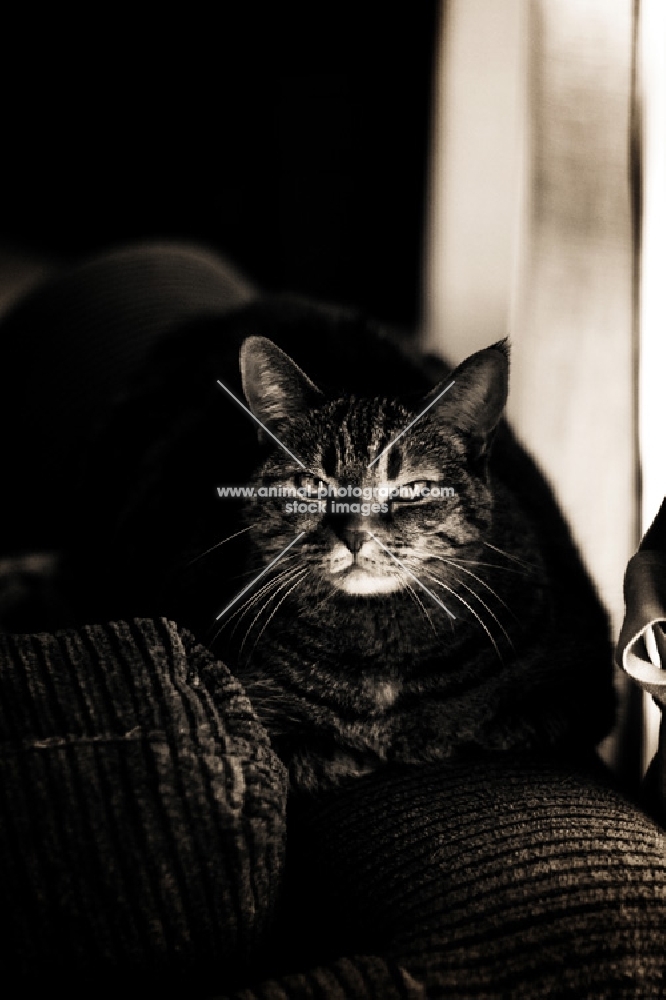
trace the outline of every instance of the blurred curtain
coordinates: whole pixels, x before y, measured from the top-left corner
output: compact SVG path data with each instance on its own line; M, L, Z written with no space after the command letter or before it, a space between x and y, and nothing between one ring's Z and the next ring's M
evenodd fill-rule
M425 343L455 361L508 333L512 343L512 380L508 413L516 431L551 480L618 635L623 613L622 579L639 537L635 395L636 310L635 189L631 182L631 114L636 10L632 0L449 0L441 43L434 129L430 225L427 260ZM604 756L620 758L629 772L638 769L636 696L617 671L626 713Z
M637 268L636 297L638 337L638 438L641 478L640 527L644 535L636 555L630 561L625 578L626 613L616 654L617 661L644 693L643 712L643 765L651 761L646 780L649 802L660 820L666 823L666 729L660 720L666 701L666 460L663 437L666 426L666 395L662 387L666 360L666 284L663 277L666 260L666 7L661 0L642 0L636 3L634 114L633 144L637 195Z

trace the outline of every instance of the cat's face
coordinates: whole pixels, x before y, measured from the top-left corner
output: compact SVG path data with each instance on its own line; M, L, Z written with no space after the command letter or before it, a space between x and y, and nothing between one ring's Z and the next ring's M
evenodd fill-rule
M375 598L414 588L415 577L445 597L448 564L477 550L490 523L493 502L485 474L485 452L505 402L508 362L503 346L475 354L427 397L414 400L347 398L327 399L287 356L266 339L253 337L243 344L241 364L245 394L254 415L280 440L259 470L253 485L262 492L251 507L252 541L268 563L298 536L302 535L284 559L284 589L308 579L309 591Z

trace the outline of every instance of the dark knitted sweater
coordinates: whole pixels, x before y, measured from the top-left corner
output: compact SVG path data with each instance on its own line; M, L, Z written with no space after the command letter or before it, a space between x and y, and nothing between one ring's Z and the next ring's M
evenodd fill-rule
M660 997L666 955L666 836L620 793L596 763L506 756L480 756L454 765L388 769L320 798L292 802L286 824L286 776L237 681L188 635L166 621L139 620L48 635L3 636L0 642L1 808L0 881L3 903L2 963L5 976L19 977L27 992L63 987L69 996L155 995L192 998L209 996L266 997Z

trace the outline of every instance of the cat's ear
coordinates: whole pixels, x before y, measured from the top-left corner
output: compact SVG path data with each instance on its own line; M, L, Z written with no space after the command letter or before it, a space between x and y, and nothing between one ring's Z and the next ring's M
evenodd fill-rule
M250 409L260 421L268 426L275 426L300 413L306 412L323 399L323 395L292 359L268 339L260 336L251 336L243 342L240 353L240 367L243 390Z
M443 396L441 403L434 403L433 416L438 416L448 424L479 440L487 441L498 424L503 412L508 394L509 360L509 346L506 338L470 356L461 363L441 385L436 387L423 401L425 405L436 399L444 386L454 381L453 387Z

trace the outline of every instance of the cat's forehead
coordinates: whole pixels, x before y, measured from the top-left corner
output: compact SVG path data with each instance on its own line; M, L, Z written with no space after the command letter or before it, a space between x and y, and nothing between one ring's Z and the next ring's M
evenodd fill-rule
M338 419L331 422L331 428L336 427L347 440L350 448L375 442L378 436L384 433L396 434L405 427L411 418L410 410L400 401L395 399L373 399L352 397L333 406L333 410Z
M409 410L397 400L349 397L351 398L336 401L323 408L325 430L320 442L323 463L331 473L333 464L348 466L360 462L365 464L403 430L410 420Z
M407 404L395 399L369 399L352 397L322 406L320 433L314 445L312 458L316 458L324 475L330 477L340 473L343 469L348 472L353 469L366 470L371 462L385 452L377 463L376 472L389 479L394 479L408 471L422 466L424 461L434 456L435 442L425 420L420 428L422 433L404 432L414 420L415 413Z

